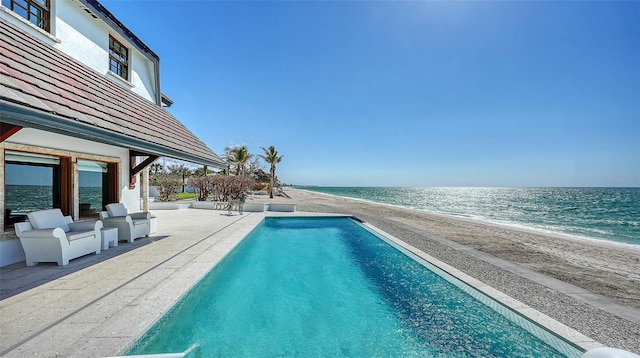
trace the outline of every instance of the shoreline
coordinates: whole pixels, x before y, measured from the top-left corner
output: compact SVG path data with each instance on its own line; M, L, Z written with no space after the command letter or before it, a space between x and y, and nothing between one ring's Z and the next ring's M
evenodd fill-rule
M274 199L249 197L257 201L296 203L298 211L332 213L353 215L522 302L576 330L608 346L640 353L640 271L640 251L615 244L585 241L490 223L390 205L291 188L285 190L291 198L275 197Z
M592 237L571 234L543 229L538 228L516 223L499 222L484 218L478 218L439 212L431 211L424 209L406 207L399 205L377 202L370 200L359 198L345 197L337 195L293 188L292 190L296 190L308 193L313 195L328 196L337 199L343 199L357 201L366 204L384 206L388 207L393 210L407 211L411 211L417 214L422 213L428 216L437 217L443 220L448 220L464 222L472 225L485 226L495 230L502 230L516 232L525 235L532 235L539 239L555 239L573 242L577 244L585 243L605 249L618 250L630 250L639 256L638 263L640 264L640 245ZM640 308L640 303L636 308ZM640 274L637 278L640 279Z
M229 252L264 219L266 214L251 213L228 215L226 210L158 210L154 212L161 224L156 234L76 260L61 268L54 264L25 267L22 262L1 269L3 298L0 302L1 328L0 355L23 356L38 354L73 357L100 356L113 356L124 352ZM291 198L250 197L249 202L296 204L299 216L344 215L356 216L368 225L438 260L438 267L468 275L492 292L498 291L516 300L519 307L530 306L533 319L546 316L603 345L640 353L640 310L618 303L611 305L612 299L574 286L575 290L567 292L565 283L527 268L525 264L499 258L500 252L493 255L447 238L456 238L455 233L465 233L481 242L491 238L485 231L486 226L431 216L424 213L343 199L291 191ZM542 262L553 258L525 245L505 252L531 255L531 262ZM434 233L438 227L434 223L447 226L452 234L442 235ZM273 212L274 216L290 214ZM516 240L519 235L509 230ZM588 281L591 275L581 275ZM585 246L570 242L575 247Z
M636 244L622 241L618 241L609 239L568 233L515 222L503 221L477 216L468 216L419 208L404 206L400 205L373 201L372 200L338 195L291 187L286 190L295 190L302 191L313 194L324 195L336 198L343 198L378 205L383 205L398 209L413 210L435 216L441 216L445 218L457 220L468 220L473 223L488 225L494 225L508 229L525 231L534 234L549 236L554 236L563 239L578 241L584 241L605 246L609 246L620 247L634 250L638 250L640 255L640 244Z

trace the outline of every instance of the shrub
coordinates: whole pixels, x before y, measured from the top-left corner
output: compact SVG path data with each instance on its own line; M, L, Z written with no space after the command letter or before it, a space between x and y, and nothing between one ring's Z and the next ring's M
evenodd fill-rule
M211 195L215 201L227 201L237 199L245 192L252 189L256 183L251 177L244 176L210 175L212 176L200 177L191 177L188 181L188 185L198 190L198 201L205 201Z
M159 194L159 201L175 201L177 198L177 190L182 187L182 183L180 179L167 173L160 173L154 175L150 177L150 184L157 187Z
M198 194L197 199L199 201L206 201L212 189L212 182L209 176L200 176L196 177L190 177L187 182L188 185L196 189Z
M215 199L219 201L226 201L238 199L242 194L253 187L254 181L252 178L243 176L225 176L218 175L210 177L212 182L212 190L211 192Z
M268 184L262 183L257 183L253 186L253 190L259 191L262 190L266 190L268 188Z

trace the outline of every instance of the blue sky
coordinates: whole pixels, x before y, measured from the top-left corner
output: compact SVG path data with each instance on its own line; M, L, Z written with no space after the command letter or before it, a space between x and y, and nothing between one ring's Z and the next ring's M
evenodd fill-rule
M277 172L282 182L293 184L352 186L640 186L640 1L486 1L482 2L354 1L159 1L103 0L103 4L161 57L161 90L176 102L169 110L219 155L229 146L246 145L251 153L261 154L260 147L275 146L284 157Z

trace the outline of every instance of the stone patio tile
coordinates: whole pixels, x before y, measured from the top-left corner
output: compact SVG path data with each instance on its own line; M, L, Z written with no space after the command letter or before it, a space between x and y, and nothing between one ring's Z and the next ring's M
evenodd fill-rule
M27 342L21 347L26 352L47 352L47 355L54 356L65 357L64 352L69 350L69 347L74 348L79 337L81 337L97 327L97 324L74 324L62 323L41 333Z
M93 338L86 339L78 343L78 346L65 352L65 357L71 358L104 357L110 357L115 356L120 353L118 348L126 346L130 339L127 337L91 337Z

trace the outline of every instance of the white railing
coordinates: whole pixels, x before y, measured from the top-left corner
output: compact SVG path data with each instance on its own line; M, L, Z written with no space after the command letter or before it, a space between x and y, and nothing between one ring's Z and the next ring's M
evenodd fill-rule
M183 358L192 352L194 352L201 349L199 344L194 344L183 352L179 353L166 353L152 354L134 355L124 356L108 357L111 358Z

